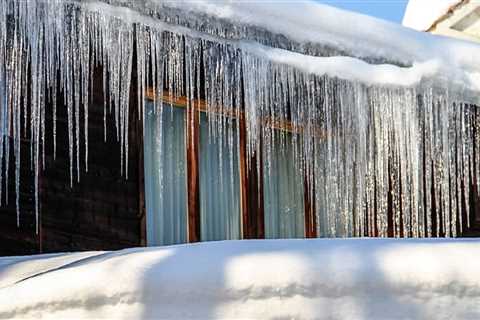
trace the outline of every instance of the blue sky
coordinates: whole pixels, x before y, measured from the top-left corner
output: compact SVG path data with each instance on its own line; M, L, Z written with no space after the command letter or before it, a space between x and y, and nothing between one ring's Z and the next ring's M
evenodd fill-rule
M392 22L401 23L405 10L408 0L316 0L319 2L327 4L352 11L354 11L391 21Z

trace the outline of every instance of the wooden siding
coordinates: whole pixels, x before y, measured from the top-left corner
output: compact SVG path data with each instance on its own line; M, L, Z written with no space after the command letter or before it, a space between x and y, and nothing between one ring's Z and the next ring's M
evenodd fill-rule
M137 123L138 119L135 108L130 110L129 137L130 141L128 179L121 175L120 146L116 139L116 131L113 116L107 116L107 142L104 142L103 103L101 77L97 76L93 100L89 108L89 172L84 172L84 147L83 138L80 144L81 169L80 182L76 183L70 189L69 173L67 121L59 121L57 125L57 160L53 160L53 142L51 134L47 140L47 154L45 171L43 172L41 192L42 214L42 242L44 252L82 250L109 250L135 246L142 244L141 227L140 196L142 192L139 184L140 174L139 165L143 150L138 143L138 137L142 137L141 128ZM65 108L58 108L58 117L63 120L67 118ZM131 103L136 103L136 99L132 96ZM51 120L47 118L47 124L52 124ZM51 128L47 128L47 132L52 132Z
M21 163L21 170L20 174L22 183L20 189L20 201L21 207L20 224L17 228L17 218L15 200L16 202L15 183L15 172L13 154L10 155L9 168L8 199L8 204L5 204L5 187L3 187L2 194L2 204L0 207L0 256L9 255L20 255L37 253L39 249L39 238L36 233L35 214L34 192L33 183L33 174L30 168L30 160L29 156L30 150L30 145L28 140L23 140L21 146L21 152L23 157ZM11 144L11 150L13 150L13 144Z
M94 83L94 97L89 109L89 173L84 172L84 144L81 140L81 180L70 188L66 110L61 100L57 109L57 159L53 160L52 114L50 105L47 109L46 134L46 162L40 178L40 218L38 235L35 225L33 174L30 169L29 142L26 138L22 143L21 186L20 194L21 210L21 226L17 228L15 207L14 164L13 153L10 158L9 203L0 207L0 255L16 255L49 252L89 250L110 250L146 244L142 124L138 120L136 107L131 108L129 139L130 143L129 162L129 176L127 181L120 173L120 145L116 140L116 132L113 116L107 115L107 142L104 142L102 76L97 72ZM242 234L244 239L261 239L265 237L263 192L263 172L257 170L256 161L262 162L261 151L247 160L245 119L242 112L226 114L224 110L219 110L222 114L239 119L240 137L240 168L242 223ZM200 211L198 159L199 137L198 119L200 111L206 111L205 101L195 101L195 111L190 111L187 118L188 206L188 238L190 242L200 241ZM308 192L309 187L305 178L305 237L316 237L315 201ZM480 217L480 201L476 187L476 175L472 180L472 228L464 233L471 236L480 234L480 222L474 217ZM288 131L294 131L290 123L267 120L261 124ZM184 108L187 102L184 97L172 99L165 94L162 99ZM132 92L132 103L137 104L136 92ZM146 94L148 99L154 97L150 89ZM81 114L81 129L83 133L83 114ZM322 137L329 137L326 133L318 132ZM389 227L393 218L389 215ZM365 221L374 225L376 221ZM478 153L478 146L473 147ZM430 214L435 214L435 207Z
M76 183L76 171L74 166L74 185L70 187L68 147L67 116L63 101L59 101L57 111L57 156L55 161L53 155L53 141L52 108L48 105L46 117L46 148L45 167L40 176L40 212L39 235L35 233L33 174L30 170L29 147L28 140L25 143L22 161L21 226L17 230L14 200L14 184L10 183L10 205L0 207L0 255L16 255L49 252L95 250L110 250L145 245L144 217L143 154L143 137L141 124L138 120L136 108L131 108L129 134L130 143L128 180L120 174L120 145L116 140L116 131L113 116L107 115L107 142L104 142L102 73L96 73L93 98L89 108L89 171L85 173L83 129L83 109L81 115L81 126L80 161L81 169L80 182ZM131 103L136 103L136 98L132 95ZM13 158L9 163L13 168Z

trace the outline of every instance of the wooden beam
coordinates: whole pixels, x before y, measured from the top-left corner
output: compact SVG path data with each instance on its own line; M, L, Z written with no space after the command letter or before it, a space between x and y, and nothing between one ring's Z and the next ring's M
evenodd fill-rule
M38 187L38 200L38 231L37 235L38 239L38 253L41 254L44 252L43 239L43 225L42 220L43 222L42 213L42 191L44 187L43 184L44 169L42 160L40 158L39 161L39 165L38 163L39 168Z
M207 108L207 103L203 100L194 99L191 104L194 105L195 110L202 112L207 112L221 115L232 118L240 118L245 117L244 111L233 110L219 106L215 108ZM304 132L304 127L298 125L294 125L292 122L283 119L268 117L263 117L261 122L263 126L288 132L300 134ZM173 105L173 106L186 108L188 104L188 101L186 97L172 97L166 90L161 97L156 97L155 92L152 88L148 88L145 93L145 97L150 100L160 99L164 103ZM313 136L324 139L328 137L327 133L319 127L315 127L312 131Z
M315 202L312 197L313 193L308 182L307 174L304 174L304 198L305 220L305 238L317 238L317 225L315 209Z
M198 242L201 240L200 219L200 192L199 161L199 136L200 132L199 127L199 112L193 108L187 108L187 183L188 187L187 191L188 203L188 242Z
M259 174L257 170L257 157L256 155L249 159L247 158L246 127L245 119L242 115L239 122L240 146L240 166L241 198L242 212L243 234L243 239L261 239L265 238L264 216L263 189L263 180L262 173Z
M255 216L256 228L255 227L256 235L255 233L257 239L265 239L265 227L264 204L264 198L263 187L264 183L263 178L263 159L262 152L263 151L259 150L256 155L252 156L251 161L251 165L249 171L249 177L248 184L250 192L252 196L252 200L250 204L251 210L255 212ZM259 161L259 170L257 170L257 161Z
M136 143L138 150L138 188L139 192L138 207L138 215L140 222L140 246L147 246L146 221L146 213L145 190L145 182L144 159L144 144L143 125L141 121L135 121L136 125Z
M248 196L247 179L248 181L247 172L247 156L246 131L246 127L245 118L241 116L239 123L239 151L240 181L241 203L242 225L242 229L243 239L252 239L251 227L249 223L248 215L249 211L248 204Z

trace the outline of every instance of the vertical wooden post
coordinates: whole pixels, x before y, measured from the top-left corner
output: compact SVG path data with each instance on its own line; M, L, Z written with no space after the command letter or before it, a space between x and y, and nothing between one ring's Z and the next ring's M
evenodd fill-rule
M248 166L247 156L246 133L246 128L245 117L241 116L239 120L240 142L240 174L242 205L243 239L261 239L265 238L264 216L263 189L263 176L262 171L259 173L257 169L257 161L260 161L260 166L262 163L262 159L261 155L254 155L250 160L250 166Z
M256 211L256 232L257 238L261 239L265 239L265 226L264 203L264 197L263 188L264 184L263 167L263 158L262 151L259 151L260 153L254 156L251 161L252 165L250 169L250 173L253 178L249 181L251 190L253 190L254 200L252 203L252 207L254 207ZM257 169L255 165L259 160L260 166L260 173Z
M192 107L188 107L187 112L187 182L188 188L187 192L188 202L188 242L197 242L201 240L200 221L200 193L199 186L200 182L199 175L199 136L200 132L199 125L199 111Z
M305 220L305 238L317 238L317 225L315 209L315 203L313 198L312 200L312 195L314 194L311 190L307 177L306 172L304 175L304 198Z
M137 162L137 177L138 199L138 207L137 218L139 222L139 246L147 246L147 228L145 190L145 185L144 140L144 128L143 126L145 114L140 113L142 106L139 102L138 92L135 88L139 86L139 81L137 74L136 66L134 66L132 70L132 82L133 84L130 89L129 127L130 127L127 139L130 139L135 142L134 145L136 149L134 155L130 152L127 157L132 154ZM139 118L139 113L142 116ZM137 53L135 49L135 56Z
M38 180L39 178L38 185L38 207L38 240L38 247L40 255L44 252L43 239L43 234L42 213L42 193L44 187L43 183L43 179L44 167L42 162L40 158L39 161L39 173Z
M242 114L239 119L239 158L240 180L241 203L242 225L242 234L244 239L248 239L252 238L251 232L251 227L249 223L248 215L249 211L248 204L248 192L247 183L248 179L247 175L246 144L246 129L245 118Z
M140 246L147 246L146 223L146 215L145 192L145 182L144 159L144 141L143 126L142 121L136 119L136 128L137 126L136 135L136 143L138 150L138 188L139 192L138 211L138 215L140 222Z

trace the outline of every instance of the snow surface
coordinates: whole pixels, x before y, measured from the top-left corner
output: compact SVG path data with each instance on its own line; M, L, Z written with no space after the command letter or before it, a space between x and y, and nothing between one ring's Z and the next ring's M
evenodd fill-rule
M181 319L369 319L480 319L480 254L480 240L385 240L373 239L339 240L313 239L309 240L264 240L216 242L155 248L130 249L116 252L90 253L72 263L71 255L7 258L7 267L1 262L0 277L2 283L12 283L0 289L0 318L50 318ZM47 261L52 269L26 279L19 273L4 273L28 262L33 272Z
M406 9L402 24L407 27L413 28L413 29L421 31L426 31L441 17L448 12L451 7L461 2L463 0L410 0L406 8Z
M61 265L65 265L99 254L98 252L86 252L84 253L62 254L51 254L32 257L28 256L20 257L9 257L0 259L0 289L13 285L20 279L25 279L54 269Z
M355 57L313 57L281 49L267 47L251 41L224 41L232 42L244 50L279 63L283 63L317 75L324 75L376 85L387 85L410 86L417 85L421 80L434 77L476 91L480 90L480 83L474 80L479 78L480 68L476 57L480 55L480 46L475 43L428 34L369 16L343 10L312 1L266 1L166 0L143 0L137 7L129 0L111 0L105 3L108 0L93 0L84 4L88 10L97 11L104 15L113 15L130 22L136 22L196 37L203 37L199 33L186 28L165 24L144 14L145 7L158 12L165 8L173 8L185 12L185 17L192 13L205 15L205 25L209 23L208 17L225 20L237 25L243 25L261 28L305 44L323 44L363 57L382 57L412 66L407 68L390 65L369 64Z

